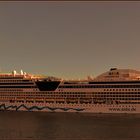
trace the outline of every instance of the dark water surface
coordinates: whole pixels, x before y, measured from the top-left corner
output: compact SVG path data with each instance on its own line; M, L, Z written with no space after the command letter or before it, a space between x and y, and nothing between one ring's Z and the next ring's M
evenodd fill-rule
M34 112L0 112L0 140L55 140L140 140L140 115L128 114L96 114L64 113L56 113Z

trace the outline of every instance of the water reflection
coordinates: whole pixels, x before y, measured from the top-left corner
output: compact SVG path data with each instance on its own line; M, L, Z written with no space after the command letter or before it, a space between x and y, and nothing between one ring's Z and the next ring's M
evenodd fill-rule
M129 114L120 114L91 114L69 113L56 113L34 112L0 112L0 139L10 139L8 140L18 139L25 140L23 139L30 140L84 140L139 140L140 138L140 115Z

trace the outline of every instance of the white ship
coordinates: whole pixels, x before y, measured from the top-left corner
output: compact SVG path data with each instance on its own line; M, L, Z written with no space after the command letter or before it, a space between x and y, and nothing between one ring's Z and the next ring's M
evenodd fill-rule
M77 112L100 113L140 113L140 71L133 70L129 69L123 69L111 68L109 71L102 74L93 79L89 78L86 80L63 80L58 78L52 77L37 76L29 74L22 72L19 74L14 71L11 73L0 74L0 110L4 110L27 111L34 111L57 112Z

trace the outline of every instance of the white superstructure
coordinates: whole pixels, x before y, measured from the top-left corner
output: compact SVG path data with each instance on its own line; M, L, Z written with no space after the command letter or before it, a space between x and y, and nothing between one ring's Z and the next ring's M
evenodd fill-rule
M36 76L27 74L21 71L20 75L14 71L12 74L0 74L0 110L13 110L36 111L44 111L51 112L49 111L58 112L76 112L111 113L140 113L140 71L133 70L129 69L119 69L113 68L108 71L102 74L93 79L89 78L86 80L63 80L53 77Z

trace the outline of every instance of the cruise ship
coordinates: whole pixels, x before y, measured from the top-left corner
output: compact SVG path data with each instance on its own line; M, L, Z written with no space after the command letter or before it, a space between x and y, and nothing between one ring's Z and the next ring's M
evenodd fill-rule
M123 69L111 68L110 70L94 78L88 78L84 80L64 80L59 78L48 76L44 76L28 74L22 71L18 74L15 70L11 73L0 73L0 111L6 110L19 111L33 111L56 112L76 112L99 113L140 113L140 72L132 69Z

